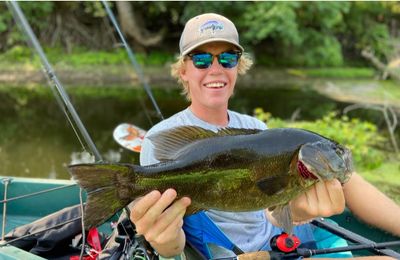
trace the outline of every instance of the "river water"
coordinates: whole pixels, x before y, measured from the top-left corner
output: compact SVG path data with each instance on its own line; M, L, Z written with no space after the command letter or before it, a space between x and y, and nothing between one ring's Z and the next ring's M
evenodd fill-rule
M15 176L66 179L70 178L65 167L69 164L84 161L87 157L79 141L49 88L45 86L26 86L12 87L0 86L0 176ZM132 123L145 129L160 121L149 99L141 89L127 86L95 87L74 87L67 89L72 102L95 144L106 161L138 163L138 154L121 148L113 139L112 134L114 128L119 124L125 122ZM288 87L253 88L238 86L235 95L230 104L230 108L236 111L252 115L254 109L260 107L267 111L271 112L273 116L287 119L296 114L298 119L317 119L332 110L342 109L345 104L337 102L319 94L310 88ZM165 118L185 108L189 105L180 94L180 89L172 88L156 88L152 91Z

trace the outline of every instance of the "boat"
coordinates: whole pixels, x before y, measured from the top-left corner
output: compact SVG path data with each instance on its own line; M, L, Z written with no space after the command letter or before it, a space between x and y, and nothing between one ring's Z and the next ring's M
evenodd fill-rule
M48 215L68 207L80 204L80 189L73 180L67 180L28 178L4 176L0 178L1 182L0 187L0 196L3 195L2 220L2 238L7 233L19 226L33 222ZM334 231L344 232L344 235L351 244L371 245L373 243L381 243L391 241L398 241L399 238L369 226L361 222L354 217L349 210L345 210L345 213L330 218L339 224L339 230L328 222L321 219L316 221L314 225L321 225L328 230L333 227ZM10 245L4 245L0 247L0 259L26 259L39 260L44 258ZM400 256L400 242L396 247L377 249L371 248L367 250L361 250L353 251L353 255L360 256L383 254L390 255L398 259ZM115 216L98 228L102 234L109 234L112 232L113 222L117 220L117 216ZM185 250L192 256L187 259L197 259L191 250ZM85 201L85 195L84 193L81 200Z

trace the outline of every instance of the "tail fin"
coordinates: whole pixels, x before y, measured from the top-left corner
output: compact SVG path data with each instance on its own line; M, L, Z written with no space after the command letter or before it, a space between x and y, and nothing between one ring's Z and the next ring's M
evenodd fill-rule
M73 178L87 193L87 201L85 209L85 216L84 220L86 229L102 224L104 222L128 204L134 197L132 187L134 180L133 166L126 164L78 164L69 166L69 171Z

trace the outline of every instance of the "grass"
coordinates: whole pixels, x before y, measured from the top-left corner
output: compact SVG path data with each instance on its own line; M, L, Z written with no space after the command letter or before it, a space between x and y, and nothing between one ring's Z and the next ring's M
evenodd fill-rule
M347 67L335 67L333 68L310 68L288 69L287 72L288 74L302 78L314 78L335 79L361 79L365 78L372 79L376 74L375 70L371 68Z
M394 160L392 161L386 162L379 167L375 169L371 170L362 170L358 173L363 176L366 180L372 183L376 187L395 201L400 205L400 162Z
M123 47L119 48L108 51L96 51L79 48L74 48L71 53L66 53L60 48L45 48L44 51L50 63L56 67L67 68L72 68L76 69L106 65L122 65L131 64L127 53ZM0 67L4 67L14 63L17 67L24 66L30 66L34 68L41 68L40 58L32 50L27 47L21 46L16 46L5 53L0 54ZM174 54L162 52L140 53L134 53L134 57L139 64L143 66L162 66L174 60Z
M68 67L79 68L92 66L111 65L121 65L131 63L124 48L121 47L106 51L99 51L89 50L79 47L74 47L71 53L67 53L60 47L44 48L44 51L51 64L58 67ZM336 67L334 68L309 68L289 69L285 71L290 75L303 78L338 78L347 79L358 78L367 78L372 79L376 74L375 70L371 68L347 67ZM29 64L37 68L40 68L40 61L36 54L28 47L18 45L4 53L0 54L0 68L8 64ZM133 52L138 63L143 66L163 66L175 60L175 53L160 51L154 51L147 53L143 53Z

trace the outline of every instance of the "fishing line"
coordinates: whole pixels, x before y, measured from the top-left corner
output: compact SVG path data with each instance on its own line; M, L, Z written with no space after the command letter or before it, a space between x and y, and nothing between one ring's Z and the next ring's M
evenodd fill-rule
M125 48L132 65L137 74L139 80L143 85L143 86L157 113L158 117L162 120L164 120L164 118L153 96L153 95L142 70L126 40L120 28L116 19L107 2L108 1L102 0L102 2L110 19L114 26ZM150 121L152 123L150 118L148 118Z
M81 220L82 238L82 246L80 254L80 259L82 259L84 252L84 251L86 244L86 235L84 221L84 216L83 211L84 213L83 200L82 196L83 190L84 189L80 189L79 196L80 201L81 215Z
M7 1L6 4L11 11L16 22L28 37L28 43L36 52L40 58L45 74L50 82L54 82L50 86L62 111L63 111L67 119L74 131L84 150L86 150L86 148L79 136L78 132L75 128L74 123L88 146L96 161L99 162L103 161L101 156L98 150L87 131L79 117L61 83L58 79L43 50L19 6L17 2L13 1ZM82 247L85 248L85 242L83 239ZM83 203L81 199L81 206L83 209ZM80 187L80 197L82 192ZM82 234L86 231L83 229ZM72 119L68 116L71 115Z
M149 86L146 79L145 79L143 71L141 67L137 61L133 52L126 40L114 15L107 1L101 0L102 3L108 15L108 16L117 32L128 55L130 61L132 65L138 76L139 81L141 82L151 102L157 113L158 117L162 120L164 120L161 110L160 110ZM141 99L139 99L141 105L144 109L145 114L151 125L153 125L153 123L150 116L147 112L146 106ZM130 212L129 206L125 208L127 217L129 218ZM127 235L128 232L123 224L122 228ZM128 242L132 242L130 237L128 235ZM117 213L118 218L120 218L119 213Z
M88 146L90 151L95 157L96 161L101 162L102 158L99 152L80 119L69 98L62 85L55 74L53 69L48 60L41 46L31 28L19 6L18 3L14 1L6 1L7 6L12 12L17 24L18 24L28 37L27 39L28 43L36 52L40 58L45 74L50 82L54 82L50 85L62 110L66 116L72 127L74 129L72 122L73 121L79 130L80 133ZM72 119L69 118L68 113L71 115ZM78 131L74 130L77 135ZM83 144L83 150L85 147Z

